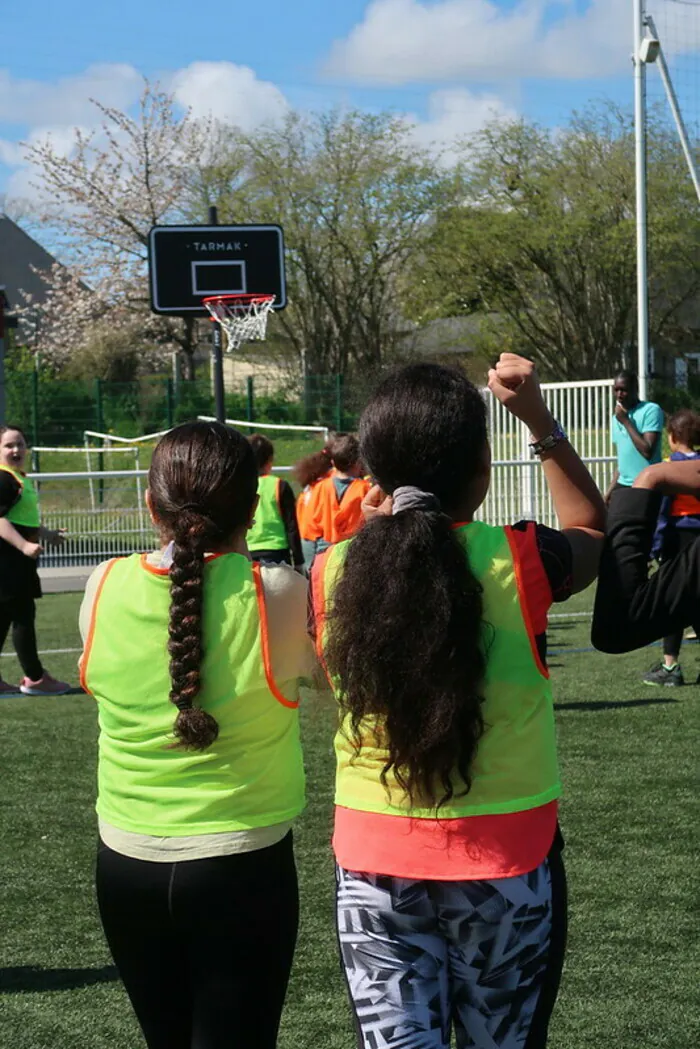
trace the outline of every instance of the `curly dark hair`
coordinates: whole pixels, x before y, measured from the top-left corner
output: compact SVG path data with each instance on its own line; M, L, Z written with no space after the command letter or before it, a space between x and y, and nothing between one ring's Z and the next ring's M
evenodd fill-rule
M218 725L214 718L194 703L201 689L201 665L203 657L202 619L205 551L214 549L248 521L257 491L258 473L251 445L243 435L219 423L196 422L178 426L167 434L156 447L149 472L149 487L152 509L164 536L173 541L173 560L169 572L171 583L168 650L170 655L171 701L178 709L174 730L177 746L197 750L206 749L218 736Z
M685 408L677 412L668 419L667 426L668 433L678 442L694 449L700 445L700 415L691 409Z
M293 469L294 477L302 489L314 484L328 473L332 465L330 453L327 445L325 447L303 458L296 463Z
M473 482L485 471L487 440L485 404L478 390L458 370L431 364L413 364L383 380L359 422L362 460L387 494L402 486L411 485L437 496L441 510L408 509L370 521L349 544L345 566L334 591L328 615L328 641L324 654L328 670L337 682L341 708L349 718L350 737L357 757L361 748L361 723L367 718L379 717L388 756L380 776L386 788L389 771L411 799L438 809L453 798L467 793L471 786L471 767L484 726L482 714L483 682L486 666L482 587L470 568L466 551L455 536L451 516L459 512Z

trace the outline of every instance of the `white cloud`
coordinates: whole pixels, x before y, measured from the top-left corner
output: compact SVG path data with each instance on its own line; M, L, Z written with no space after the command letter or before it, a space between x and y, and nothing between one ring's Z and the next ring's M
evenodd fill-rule
M590 0L583 11L570 0L520 0L506 8L491 0L372 0L363 19L344 40L335 42L325 68L329 76L381 84L400 84L422 81L440 82L469 79L485 82L533 77L569 79L614 75L628 70L632 45L632 11L629 0ZM684 26L688 29L684 45L687 50L698 49L697 9L673 3L672 9L677 37L683 40ZM661 13L670 0L658 0L657 10Z
M103 115L90 99L95 99L103 105L127 112L133 109L143 89L144 79L134 67L124 64L92 65L82 73L53 83L13 78L7 70L0 69L0 123L19 127L18 139L34 145L49 137L55 151L64 156L69 155L74 145L75 133L79 128L86 133L99 127ZM251 69L226 62L196 62L185 68L163 76L160 81L165 89L171 91L180 105L191 109L195 117L211 114L219 120L233 122L248 130L264 122L278 120L289 108L284 96L274 84L259 80ZM8 196L34 198L37 194L32 184L32 168L25 163L24 151L20 142L0 137L0 164L11 169L4 188Z
M22 152L18 143L3 139L0 139L0 164L5 164L9 166L14 166L20 164L22 160Z
M132 66L125 64L97 64L89 67L81 74L60 79L55 83L13 78L8 70L0 70L0 121L28 126L68 125L98 122L99 113L90 100L94 98L108 106L127 109L137 100L144 80Z
M495 119L516 119L517 111L495 95L474 93L461 87L433 92L429 99L428 120L422 121L414 117L408 117L414 128L414 137L419 144L440 154L442 164L451 165L457 158L456 140L467 138Z
M252 69L227 62L195 62L174 74L168 85L181 105L190 108L195 117L212 116L221 121L234 124L246 130L251 130L263 123L274 122L283 117L289 106L282 92L272 83L259 80Z

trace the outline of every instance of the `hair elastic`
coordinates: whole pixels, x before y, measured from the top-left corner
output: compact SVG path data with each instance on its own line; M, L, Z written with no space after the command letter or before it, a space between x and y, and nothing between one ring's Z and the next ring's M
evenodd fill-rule
M395 489L392 495L393 515L408 510L413 510L423 512L440 512L441 506L439 499L434 494L422 490L418 487L407 485Z

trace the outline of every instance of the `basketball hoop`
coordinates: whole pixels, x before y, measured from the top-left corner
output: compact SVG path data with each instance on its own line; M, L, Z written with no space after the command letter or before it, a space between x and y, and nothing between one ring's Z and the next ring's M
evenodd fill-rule
M244 342L264 340L269 315L276 298L275 294L249 294L239 293L204 297L202 303L210 314L213 321L220 324L227 336L227 350L234 351Z

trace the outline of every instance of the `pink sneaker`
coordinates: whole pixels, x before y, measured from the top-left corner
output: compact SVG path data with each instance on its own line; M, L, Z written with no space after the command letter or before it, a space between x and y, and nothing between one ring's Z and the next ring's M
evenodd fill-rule
M11 685L0 678L0 694L15 695L19 695L19 687Z
M51 676L46 671L38 681L33 681L25 676L20 683L19 690L22 694L35 696L56 695L64 694L70 691L72 687L70 684L56 680Z

